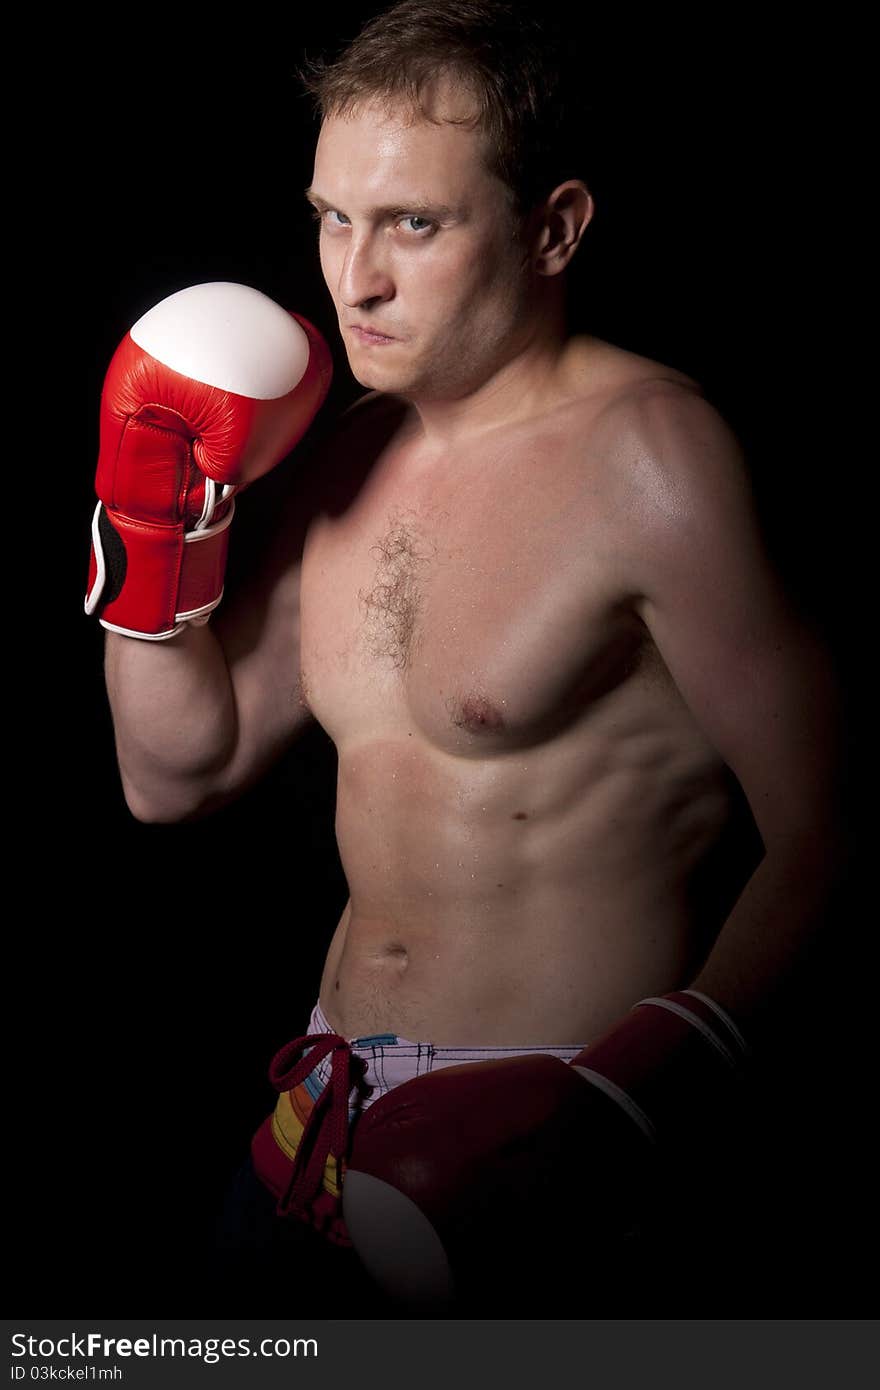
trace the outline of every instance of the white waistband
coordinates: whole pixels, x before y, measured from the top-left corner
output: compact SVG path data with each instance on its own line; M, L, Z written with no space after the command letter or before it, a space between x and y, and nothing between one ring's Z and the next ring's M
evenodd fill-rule
M453 1047L406 1039L390 1032L354 1039L346 1039L354 1053L363 1058L367 1065L363 1083L373 1089L362 1103L365 1108L397 1085L445 1066L492 1060L507 1056L538 1054L554 1056L565 1062L571 1062L588 1044L582 1043L567 1045L547 1045L471 1046ZM308 1079L309 1089L322 1089L330 1079L332 1061L330 1056L323 1058ZM309 1033L335 1032L317 1002L312 1012L308 1029Z

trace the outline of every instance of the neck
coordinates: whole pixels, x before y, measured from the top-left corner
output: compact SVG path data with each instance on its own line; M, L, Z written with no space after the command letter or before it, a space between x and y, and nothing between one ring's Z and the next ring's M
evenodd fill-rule
M460 444L500 425L527 419L545 409L557 390L566 341L564 309L560 305L555 313L543 315L531 324L514 349L486 378L464 393L448 398L412 398L411 403L417 415L425 445L447 448L451 444Z

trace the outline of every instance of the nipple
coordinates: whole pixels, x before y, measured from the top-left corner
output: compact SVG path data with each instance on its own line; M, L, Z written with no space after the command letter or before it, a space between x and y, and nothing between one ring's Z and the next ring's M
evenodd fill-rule
M500 709L486 697L481 695L471 695L462 700L453 716L453 723L458 727L476 732L497 730L504 728L504 719Z

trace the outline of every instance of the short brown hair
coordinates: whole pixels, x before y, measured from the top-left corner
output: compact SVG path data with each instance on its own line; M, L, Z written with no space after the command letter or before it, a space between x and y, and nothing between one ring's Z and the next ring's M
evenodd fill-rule
M427 119L432 119L424 104L425 91L441 72L458 79L472 92L479 106L474 123L486 136L489 168L511 189L516 211L523 216L565 178L585 177L579 161L584 154L581 141L582 95L575 99L573 82L567 80L566 46L561 32L539 16L535 5L504 0L403 0L372 19L334 61L313 61L301 75L307 91L315 98L320 118L347 113L363 99L405 97Z

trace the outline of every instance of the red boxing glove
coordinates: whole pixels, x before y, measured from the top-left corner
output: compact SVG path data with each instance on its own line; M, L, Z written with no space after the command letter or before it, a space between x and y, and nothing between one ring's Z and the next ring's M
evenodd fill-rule
M604 1242L621 1242L638 1220L654 1179L654 1153L683 1142L726 1109L739 1084L747 1049L737 1027L711 999L686 989L640 1002L624 1019L568 1063L541 1053L445 1068L398 1086L371 1106L356 1125L343 1186L343 1212L348 1232L366 1268L389 1295L409 1304L435 1305L452 1303L461 1289L479 1290L493 1270L522 1271L526 1251L571 1247L601 1260ZM553 1257L535 1255L541 1268Z
M85 612L97 614L104 628L138 638L161 641L175 635L186 622L205 622L221 599L234 494L276 466L303 436L327 394L333 372L329 349L315 327L249 286L226 281L192 286L166 298L140 318L120 344L111 361L102 392L97 490Z

